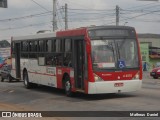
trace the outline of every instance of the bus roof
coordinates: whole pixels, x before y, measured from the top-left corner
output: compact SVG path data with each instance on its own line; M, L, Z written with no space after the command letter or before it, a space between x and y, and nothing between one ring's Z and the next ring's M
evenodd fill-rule
M120 29L134 29L134 27L126 26L119 26L112 25L108 26L95 26L87 27L88 30L99 29L115 29L113 28Z
M120 29L134 29L133 27L125 26L91 26L89 27L84 27L73 29L66 30L54 32L49 33L45 33L33 35L23 36L16 37L12 37L12 41L28 40L39 39L47 38L62 37L77 36L81 36L85 35L87 30L102 29L115 29L113 28Z
M54 32L50 33L45 33L37 34L33 35L23 36L12 37L12 41L26 40L40 39L47 38L51 38L56 37L56 33L52 33Z

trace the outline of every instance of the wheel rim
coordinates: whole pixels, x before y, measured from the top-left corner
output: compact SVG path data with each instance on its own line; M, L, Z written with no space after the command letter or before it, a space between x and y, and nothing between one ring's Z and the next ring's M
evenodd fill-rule
M69 81L67 81L65 85L66 90L67 92L70 91L71 85Z
M24 79L24 83L27 87L28 83L27 78L25 74Z
M8 80L11 81L10 76L8 76Z

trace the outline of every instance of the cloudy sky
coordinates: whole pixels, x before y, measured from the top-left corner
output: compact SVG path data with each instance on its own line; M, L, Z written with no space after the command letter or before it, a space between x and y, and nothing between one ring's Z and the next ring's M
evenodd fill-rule
M57 18L58 30L62 30L65 28L64 23L64 11L63 7L66 2L68 5L68 22L69 28L74 28L87 26L94 25L116 25L115 19L116 15L116 5L118 5L120 9L120 25L124 25L131 26L135 27L138 33L153 33L160 34L160 2L139 1L137 0L57 0ZM20 36L32 34L36 34L37 31L42 30L52 30L52 18L53 0L8 0L8 8L0 8L0 40L6 39L9 40L13 36Z

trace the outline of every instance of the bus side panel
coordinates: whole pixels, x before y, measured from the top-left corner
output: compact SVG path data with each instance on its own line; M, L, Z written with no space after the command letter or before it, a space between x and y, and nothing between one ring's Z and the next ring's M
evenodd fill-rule
M15 78L16 78L16 74L15 63L15 58L12 58L12 65L11 76Z
M26 69L28 74L29 80L29 82L39 84L53 87L57 88L56 70L56 67L46 66L40 66L38 65L38 61L35 59L29 59L31 60L25 59L21 59L21 68L22 72L21 70L22 74L23 74L23 70Z

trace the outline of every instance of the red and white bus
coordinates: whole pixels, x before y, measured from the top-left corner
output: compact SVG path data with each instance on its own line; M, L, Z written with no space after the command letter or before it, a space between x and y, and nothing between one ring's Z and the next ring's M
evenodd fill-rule
M116 93L123 92L129 92L138 90L141 88L142 80L142 67L140 51L139 43L137 37L135 29L133 27L121 26L96 26L92 27L85 27L71 30L59 31L52 33L46 33L27 36L19 37L12 37L12 69L11 74L13 78L19 79L23 79L26 88L31 88L35 84L39 84L53 87L63 89L65 89L67 95L69 96L76 92L82 92L86 94Z

